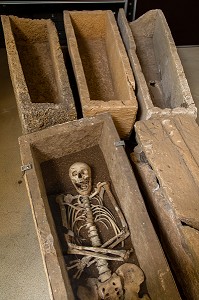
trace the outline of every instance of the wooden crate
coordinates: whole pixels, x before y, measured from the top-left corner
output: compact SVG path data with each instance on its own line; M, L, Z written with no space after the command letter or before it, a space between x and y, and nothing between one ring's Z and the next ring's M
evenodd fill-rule
M141 184L148 198L148 204L154 215L158 225L165 251L183 291L187 299L199 299L198 289L199 291L199 161L198 157L199 145L199 128L194 119L190 116L180 116L142 121L135 123L136 137L138 142L138 146L134 154L135 161L142 180Z
M125 137L129 136L135 120L137 109L137 102L134 92L135 84L134 79L128 59L112 11L75 11L73 12L65 11L64 16L65 30L70 54L77 82L84 117L85 116L92 116L102 112L110 112L120 136Z
M67 73L64 62L63 55L61 50L57 33L55 26L51 20L35 20L20 18L12 16L1 16L5 39L11 78L14 90L21 122L23 133L28 133L40 130L55 124L64 122L76 119L76 111L72 93L69 82Z
M139 103L139 119L148 119L153 116L162 115L189 114L192 115L196 118L197 112L184 72L176 47L166 20L161 10L152 10L146 13L135 21L128 24L123 10L121 8L118 15L118 22L120 30L128 55L134 74L137 86L137 91L136 95Z
M32 168L25 173L25 178L38 236L50 290L53 299L74 299L69 278L63 258L61 245L57 235L58 229L54 216L56 208L52 209L51 194L61 193L65 193L69 192L70 186L68 182L68 166L77 161L84 161L90 165L94 174L94 182L98 177L103 181L107 179L104 173L106 169L113 189L124 214L129 227L131 239L136 257L137 263L144 272L146 279L146 289L152 300L159 299L176 300L180 298L168 266L148 215L136 181L129 162L122 146L118 147L114 144L119 141L119 137L109 114L102 114L95 117L86 118L64 124L57 125L38 132L23 136L19 140L23 165L31 164ZM95 161L99 164L97 168ZM93 153L93 146L95 150Z

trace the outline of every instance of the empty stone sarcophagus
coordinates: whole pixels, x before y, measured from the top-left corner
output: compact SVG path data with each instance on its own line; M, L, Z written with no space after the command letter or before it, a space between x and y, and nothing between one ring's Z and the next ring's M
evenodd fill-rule
M135 121L137 110L137 102L134 92L135 84L132 72L124 46L121 39L113 13L110 11L65 11L64 16L65 30L71 59L77 82L84 117L85 116L92 116L102 112L109 112L112 116L115 124L120 136L125 137L129 136Z
M133 22L128 24L123 10L121 9L118 15L118 22L121 33L131 64L134 74L137 86L137 94L136 94L139 104L139 119L148 119L153 116L159 115L188 114L192 115L196 118L197 112L184 72L176 47L166 20L161 10L151 10Z
M199 299L198 289L199 291L199 160L198 156L199 146L199 128L194 119L190 116L180 115L171 117L164 117L144 121L140 121L135 124L136 136L138 144L133 156L136 165L140 176L140 182L147 201L148 198L148 208L150 208L156 221L163 246L182 291L183 291L186 299Z
M30 166L25 173L25 178L42 253L43 259L51 294L53 299L73 299L77 297L77 290L79 286L86 287L87 279L91 277L90 282L96 281L98 276L95 264L89 267L89 260L84 266L83 272L80 278L73 278L73 270L65 270L71 267L71 260L75 260L78 268L83 256L72 257L67 251L72 248L66 247L66 234L75 237L71 230L63 231L63 221L67 221L65 208L59 210L58 199L67 194L69 204L78 211L82 209L83 199L78 197L78 206L70 201L71 195L77 194L69 177L69 167L77 161L87 163L91 168L93 186L99 187L96 182L109 182L114 196L117 200L117 211L121 210L128 225L129 234L132 250L129 259L133 259L133 266L139 269L142 274L142 281L144 285L136 289L132 295L137 295L137 299L147 293L151 299L156 300L162 299L175 300L180 298L158 240L151 223L129 162L123 147L118 146L119 137L109 113L96 116L62 124L23 136L19 140L21 152L22 164ZM109 268L114 276L120 265L108 261ZM106 227L99 227L99 234L103 239ZM104 204L112 211L111 202L104 200ZM92 299L92 290L82 299ZM117 294L117 282L113 282L111 286ZM130 284L129 288L135 288L137 277ZM126 240L124 247L113 249L117 252L126 249ZM79 216L75 212L72 216ZM76 268L75 272L82 270ZM131 277L130 272L127 280ZM139 288L141 293L138 297ZM71 173L74 177L78 175ZM117 297L109 299L120 299ZM93 189L95 194L97 189ZM107 299L102 297L97 299Z
M72 93L70 86L61 48L60 47L58 36L55 26L51 20L34 20L9 16L1 16L2 21L8 58L10 73L16 99L23 132L24 134L40 130L52 125L76 119L76 111Z

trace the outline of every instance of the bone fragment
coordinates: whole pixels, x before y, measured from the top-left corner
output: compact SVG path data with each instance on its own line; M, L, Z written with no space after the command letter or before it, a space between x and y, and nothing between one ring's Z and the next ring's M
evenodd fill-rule
M68 243L70 250L74 249L82 251L83 250L85 250L98 253L106 254L110 254L119 256L124 259L127 259L129 251L123 250L117 250L105 248L99 247L95 247L81 246L70 243Z
M110 186L107 182L104 186L105 190L106 191L111 202L118 215L118 216L120 219L122 226L122 227L127 229L128 227L125 219L122 212L119 207L115 199L115 198L112 193L110 189Z
M73 254L87 256L91 257L95 257L99 259L108 260L119 261L123 261L125 260L121 257L113 257L103 254L93 252L84 250L70 249L69 247L68 252L68 254Z

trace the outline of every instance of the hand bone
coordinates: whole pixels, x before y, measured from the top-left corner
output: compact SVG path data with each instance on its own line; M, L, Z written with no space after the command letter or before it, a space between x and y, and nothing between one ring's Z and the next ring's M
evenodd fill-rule
M94 193L93 192L90 196L90 198L92 198L96 195L100 193L102 187L104 187L107 183L106 182L100 183L102 182L98 182L95 189L93 190L95 190Z

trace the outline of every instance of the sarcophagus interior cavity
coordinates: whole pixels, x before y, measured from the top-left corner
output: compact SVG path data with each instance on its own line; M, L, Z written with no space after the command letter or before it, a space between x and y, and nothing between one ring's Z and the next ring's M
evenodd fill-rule
M121 39L113 13L110 11L65 11L64 16L65 30L71 59L77 82L84 117L85 116L93 116L101 112L110 112L120 135L127 137L131 131L135 120L137 109L137 103L134 91L135 85L133 76L125 49Z
M69 167L77 161L83 162L91 166L92 182L93 188L97 186L98 182L110 182L111 189L123 214L128 225L130 244L123 246L129 250L131 246L133 250L130 256L130 263L139 267L143 275L144 285L141 285L141 292L149 295L151 299L180 299L176 287L148 215L133 173L123 147L117 147L119 137L109 114L102 114L97 116L54 126L22 137L20 139L21 156L23 165L30 165L31 169L26 172L25 177L35 222L51 293L54 299L75 299L78 285L86 285L86 279L98 277L95 265L84 269L80 278L73 279L73 270L66 271L66 264L70 268L72 258L67 252L66 241L60 209L56 200L58 195L77 194L69 178ZM118 264L107 262L113 274L118 270ZM111 203L104 198L104 205L113 213ZM100 227L100 236L103 237L106 227ZM83 203L78 197L80 208ZM122 250L117 248L116 251Z
M161 10L158 9L149 11L135 21L128 23L123 10L120 10L118 17L118 22L121 33L131 64L137 84L137 93L136 95L139 102L140 111L139 112L139 118L144 119L148 119L154 115L189 114L196 117L197 112L184 72L176 47L166 20Z
M33 132L50 126L58 123L62 123L67 121L76 119L76 111L67 73L65 66L62 52L60 46L57 32L55 26L51 20L34 20L9 16L2 16L2 21L5 39L11 77L17 103L23 131L23 133Z

